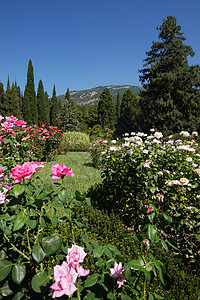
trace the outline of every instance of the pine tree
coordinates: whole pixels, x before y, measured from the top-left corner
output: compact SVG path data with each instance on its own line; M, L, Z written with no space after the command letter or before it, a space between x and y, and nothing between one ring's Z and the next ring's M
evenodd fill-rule
M47 124L47 112L46 101L44 93L44 89L43 84L41 79L38 84L37 97L37 102L38 118L38 123L43 124Z
M120 110L120 118L118 119L117 126L117 135L121 135L120 136L124 133L128 132L129 133L135 130L135 119L139 111L138 102L138 96L133 94L130 89L127 89L125 93L123 95Z
M5 117L5 105L4 90L3 84L1 81L0 84L0 115Z
M141 112L139 120L141 129L147 132L152 127L167 134L184 130L190 131L199 129L200 123L200 77L199 79L200 70L200 66L188 66L188 56L195 56L192 48L183 43L186 39L181 31L181 27L177 25L176 17L169 16L157 30L159 30L159 42L153 42L150 52L146 52L147 57L144 61L143 69L139 71L143 74L139 77L143 85L143 89L140 102Z
M8 75L7 86L5 93L5 116L10 116L11 112L11 91L9 77Z
M26 120L28 124L37 124L38 120L37 111L37 104L35 88L34 83L34 79L33 68L31 59L30 58L28 65L27 78L27 82L25 87L23 103L23 115L25 122Z
M19 117L17 118L22 119L23 119L22 103L23 101L22 92L21 94L20 86L17 86L16 80L15 83L17 91L18 96L19 110Z
M109 89L107 88L105 88L100 95L100 99L98 105L98 121L102 128L105 129L105 128L114 129L115 122L116 118L115 114L115 110L113 101L112 96Z
M58 99L56 95L55 85L54 84L52 95L50 106L50 125L53 126L58 126L59 122L59 118L58 103Z

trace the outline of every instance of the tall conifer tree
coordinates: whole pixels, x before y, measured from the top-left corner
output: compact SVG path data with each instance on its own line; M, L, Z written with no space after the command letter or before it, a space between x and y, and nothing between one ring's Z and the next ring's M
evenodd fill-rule
M37 111L37 105L36 94L35 90L34 79L33 68L31 59L30 58L28 65L27 78L27 82L25 87L23 103L23 116L25 120L26 120L28 124L37 124L38 120Z
M19 100L20 100L18 96L18 90L17 85L15 80L15 83L12 83L11 92L11 99L10 114L18 118L18 120L21 116L19 104Z
M50 106L50 125L53 126L58 126L59 122L59 118L58 103L58 99L56 95L56 93L55 84L53 88L51 103Z
M114 129L115 122L116 118L115 114L115 110L113 101L112 96L109 89L107 88L105 88L100 95L100 99L98 105L98 121L102 128L105 129L105 128Z
M200 74L200 66L188 66L188 56L192 57L194 53L191 47L184 44L185 38L181 31L181 27L177 25L176 17L168 16L166 20L163 20L163 24L158 28L159 32L159 42L153 42L150 52L146 52L147 57L144 61L144 65L142 70L140 70L141 74L140 79L143 85L140 102L141 112L139 121L141 129L147 132L152 127L162 132L166 135L183 130L199 130L200 124Z
M5 118L5 104L4 89L3 84L4 83L0 82L0 115L4 116Z
M47 125L50 125L50 102L49 97L47 92L45 90L44 96L46 104L46 109L47 117L46 115L47 121Z
M118 90L116 105L116 120L118 120L120 116L121 105L120 94Z
M11 114L11 91L9 77L8 75L7 86L5 93L5 115L8 116Z
M47 114L46 101L44 93L44 89L43 84L41 79L38 84L37 97L37 101L38 117L38 123L43 124L47 124Z

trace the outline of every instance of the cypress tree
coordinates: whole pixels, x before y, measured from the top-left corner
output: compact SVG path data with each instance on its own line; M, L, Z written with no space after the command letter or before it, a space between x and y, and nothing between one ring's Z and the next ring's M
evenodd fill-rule
M120 116L121 105L120 94L118 90L116 105L116 120L118 120Z
M4 90L3 84L1 81L0 84L0 115L5 117L5 105Z
M166 135L183 130L198 130L200 125L200 80L199 76L200 70L200 66L188 66L188 56L194 57L194 53L191 47L184 44L185 38L181 31L181 27L177 25L176 17L168 16L166 20L163 20L163 24L158 28L159 32L159 42L153 42L150 52L146 52L147 57L144 61L143 69L140 70L141 74L140 79L143 85L140 102L141 112L139 119L141 129L147 132L152 127L162 132Z
M113 101L112 96L109 89L107 88L105 88L100 95L100 99L98 105L98 121L102 128L105 129L105 128L114 129L115 121L116 117L115 114L115 110Z
M54 84L52 95L50 107L50 125L53 126L58 126L59 122L59 117L58 104L58 100L56 94L55 86Z
M7 86L5 94L5 115L8 116L11 114L11 91L9 77L8 75Z
M63 109L60 116L61 116L61 129L64 131L76 131L78 126L78 121L76 116L75 107L73 100L70 97L69 87L68 89L67 87L67 91L65 95L65 100Z
M46 115L47 113L46 117L47 121L46 121L48 126L49 124L50 126L50 102L49 97L47 92L45 90L44 97L46 104Z
M38 84L37 97L37 102L38 118L38 123L43 124L47 124L47 114L46 101L44 93L44 89L43 84L41 79Z
M19 105L18 89L17 87L16 80L15 83L12 83L11 92L11 101L10 110L10 114L18 118L19 119L21 117Z
M37 113L37 104L35 88L34 83L34 79L33 68L31 59L30 58L28 65L27 78L27 82L25 87L23 103L23 115L25 122L26 120L28 124L37 124L38 120Z
M117 135L121 135L126 132L130 132L135 130L135 119L137 115L139 110L138 103L138 96L134 95L131 91L130 89L127 89L125 93L123 95L120 110L120 118L118 119L117 128Z

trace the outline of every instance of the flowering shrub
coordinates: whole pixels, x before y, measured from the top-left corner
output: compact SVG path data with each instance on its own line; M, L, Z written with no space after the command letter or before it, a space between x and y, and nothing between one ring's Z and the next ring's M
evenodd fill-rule
M200 215L200 211L199 200L200 196L199 180L200 158L199 147L194 135L189 139L183 140L179 139L175 140L171 137L167 142L162 142L162 133L156 132L149 135L142 133L133 134L125 137L124 143L114 151L110 148L104 156L103 164L104 168L102 172L103 182L97 185L89 194L92 198L94 205L98 200L98 207L119 213L122 219L128 226L132 226L137 232L144 224L146 218L150 218L155 227L159 226L164 237L170 237L170 241L176 245L187 257L198 258L198 250L200 246L200 225L199 221ZM158 204L157 210L161 218L153 218ZM170 224L166 223L170 220Z
M103 154L106 153L107 149L109 148L107 140L101 140L97 139L96 141L90 144L89 148L89 152L90 152L93 164L93 165L95 168L99 168L101 167Z
M7 174L16 164L20 164L27 161L39 160L40 161L47 161L51 160L56 154L62 138L62 132L55 127L47 126L43 125L39 127L35 125L27 126L26 122L22 120L19 120L13 116L7 117L5 122L2 122L4 117L0 116L1 123L0 126L0 156L1 164L7 167Z

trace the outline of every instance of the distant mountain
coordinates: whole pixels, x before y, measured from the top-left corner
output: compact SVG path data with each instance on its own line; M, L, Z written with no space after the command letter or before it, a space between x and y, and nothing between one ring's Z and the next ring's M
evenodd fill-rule
M99 99L100 99L100 95L104 89L104 88L108 88L109 89L115 103L117 96L119 90L119 92L121 96L122 97L126 90L129 89L133 92L132 93L137 95L141 92L141 88L137 86L127 85L111 85L109 86L101 86L86 90L76 91L71 91L70 94L71 99L73 99L75 104L84 105L89 105L93 104L98 103ZM62 95L58 96L58 99L61 99L61 101L65 101L64 100L65 95Z

